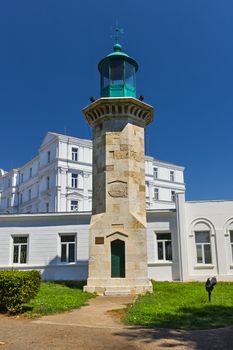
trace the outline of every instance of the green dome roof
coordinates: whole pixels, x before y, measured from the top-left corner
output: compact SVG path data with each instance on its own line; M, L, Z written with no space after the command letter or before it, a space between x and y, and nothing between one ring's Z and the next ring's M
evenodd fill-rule
M98 69L101 73L101 66L106 63L114 59L121 58L126 61L130 63L135 66L135 70L137 73L138 67L138 63L132 58L127 54L122 51L122 46L118 43L117 42L114 46L113 51L101 60L98 65Z

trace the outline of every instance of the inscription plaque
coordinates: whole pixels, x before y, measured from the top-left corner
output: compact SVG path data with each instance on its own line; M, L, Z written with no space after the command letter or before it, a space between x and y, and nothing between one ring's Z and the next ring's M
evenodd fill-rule
M95 244L104 244L104 237L95 237Z
M123 197L123 198L128 196L128 192L127 183L122 181L115 181L108 183L108 194L112 197Z

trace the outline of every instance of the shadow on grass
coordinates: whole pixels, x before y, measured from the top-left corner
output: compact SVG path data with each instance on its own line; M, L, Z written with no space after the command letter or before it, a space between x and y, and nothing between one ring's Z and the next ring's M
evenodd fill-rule
M166 313L162 312L160 313L151 311L150 317L146 314L144 315L142 314L142 320L133 322L132 323L139 325L143 323L144 326L149 327L154 327L167 328L189 330L207 329L214 328L218 328L233 325L233 307L229 306L213 305L207 305L200 307L186 307L178 308L175 313ZM143 315L146 319L143 322Z
M33 307L25 305L22 306L22 310L17 312L10 312L2 305L0 305L0 314L10 316L14 316L21 315L27 312L32 310L33 308Z
M72 289L76 289L83 290L83 288L86 284L86 281L79 281L72 280L68 281L50 281L52 282L48 281L48 282L61 285L65 286Z
M33 307L28 305L23 305L22 310L20 313L21 314L25 314L23 313L29 312L33 310Z
M155 346L159 343L159 348L185 348L205 350L210 349L225 349L223 350L233 349L233 307L213 305L209 305L199 308L191 307L178 309L177 314L170 314L152 315L147 325L148 326L133 326L128 330L124 330L121 332L116 332L115 335L125 337L130 341L139 341L143 344L158 342Z
M149 348L158 349L164 348L185 349L212 350L216 349L217 350L232 350L233 336L233 327L221 328L217 329L192 331L153 328L131 327L130 329L126 329L122 331L113 333L117 336L123 337L127 339L128 343L138 341L142 346L147 344L151 344Z

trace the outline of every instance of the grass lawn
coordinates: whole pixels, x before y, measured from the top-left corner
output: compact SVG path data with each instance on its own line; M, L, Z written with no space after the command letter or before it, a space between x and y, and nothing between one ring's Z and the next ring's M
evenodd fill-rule
M84 282L71 281L63 282L42 282L40 290L36 298L29 303L24 305L24 314L30 317L62 312L69 310L78 308L85 305L86 301L94 296L93 294L89 293L83 292L83 288Z
M179 282L153 282L153 293L144 295L138 297L135 303L129 306L126 313L123 318L125 323L150 327L156 327L180 329L202 329L215 328L233 325L233 283L217 283L212 293L212 304L208 303L208 295L205 289L204 283L196 282L185 283Z

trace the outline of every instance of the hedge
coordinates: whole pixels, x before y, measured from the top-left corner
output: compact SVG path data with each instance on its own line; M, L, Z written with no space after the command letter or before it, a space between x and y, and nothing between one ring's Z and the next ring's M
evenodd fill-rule
M10 271L0 271L0 305L6 309L10 313L17 313L22 311L22 305L32 299L36 296L39 290L41 281L41 277L40 272L34 270L30 271Z

